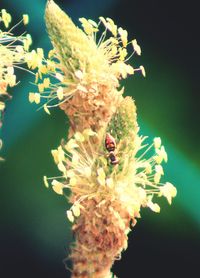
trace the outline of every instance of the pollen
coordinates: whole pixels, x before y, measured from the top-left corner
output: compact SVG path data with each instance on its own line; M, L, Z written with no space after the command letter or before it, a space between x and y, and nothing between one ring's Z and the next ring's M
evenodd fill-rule
M23 21L24 25L27 25L29 22L29 16L26 14L24 14L23 17Z
M6 28L8 28L10 23L11 23L12 18L10 14L4 9L2 9L1 12L0 22L2 20Z
M52 188L57 194L62 195L63 193L63 186L64 188L63 184L54 179L51 184L52 184Z
M69 210L66 212L68 220L73 223L74 222L74 218L73 214L71 210Z

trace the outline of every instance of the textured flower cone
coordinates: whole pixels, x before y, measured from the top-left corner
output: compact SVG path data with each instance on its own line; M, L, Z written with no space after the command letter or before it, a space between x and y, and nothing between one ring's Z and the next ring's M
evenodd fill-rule
M94 197L89 198L85 198L81 205L82 208L80 214L72 228L76 240L75 245L72 249L72 253L70 257L73 262L73 268L72 277L97 278L108 278L112 277L111 268L115 260L120 258L122 250L127 248L127 235L130 230L130 222L135 223L135 218L138 214L138 209L130 211L126 204L120 200L120 191L114 190L115 182L125 179L122 173L127 164L127 159L130 160L132 156L127 156L126 153L130 153L134 141L136 137L138 128L136 120L136 116L135 105L131 98L126 97L122 102L120 106L114 114L107 128L107 132L114 130L114 134L121 149L119 156L120 163L114 168L109 164L104 167L104 171L113 173L116 177L116 181L113 179L113 185L105 186L105 179L96 179L96 175L92 177L90 183L94 184L92 188L90 184L85 186L85 190L88 186L87 193L93 192ZM77 183L72 192L70 201L73 205L84 196L80 194L82 185ZM101 141L97 146L101 152L102 150ZM99 165L99 157L96 157L97 165ZM99 171L98 167L93 169L94 172ZM126 159L123 159L126 154Z
M99 74L101 75L108 66L108 64L105 60L102 53L98 50L96 45L94 41L88 38L86 34L82 30L75 26L75 25L65 12L64 12L55 4L53 0L48 0L46 8L45 19L48 33L59 57L58 57L63 64L63 70L70 78L74 78L74 74L76 70L84 70L88 75L88 79L91 80L94 71L96 71L96 68L99 69Z
M109 71L109 64L104 55L103 51L97 47L96 43L85 34L82 30L75 26L69 17L51 0L47 4L45 16L47 29L53 45L55 47L58 58L61 64L61 68L67 78L69 78L73 84L66 89L66 91L74 90L74 96L69 100L60 105L61 109L68 115L70 122L70 136L77 131L83 132L82 131L87 128L91 128L96 131L107 124L119 104L121 100L122 91L116 91L119 84L117 80ZM76 76L81 73L82 77ZM77 86L78 82L82 85Z
M97 132L101 128L107 126L107 125L116 109L120 105L121 99L122 101L121 93L116 90L110 91L110 88L103 86L96 86L98 91L95 95L95 89L87 89L94 92L90 93L92 94L88 94L88 92L78 91L72 99L67 102L62 104L61 109L65 111L69 118L70 122L70 128L69 137L78 131L82 133L84 129L90 128Z
M76 238L75 246L72 250L71 258L73 262L73 268L72 277L108 278L112 277L110 271L115 259L119 258L122 250L127 247L127 234L129 230L130 217L124 208L123 209L118 201L112 202L112 207L110 201L108 201L99 207L100 200L93 199L83 203L84 209L73 228L73 231Z

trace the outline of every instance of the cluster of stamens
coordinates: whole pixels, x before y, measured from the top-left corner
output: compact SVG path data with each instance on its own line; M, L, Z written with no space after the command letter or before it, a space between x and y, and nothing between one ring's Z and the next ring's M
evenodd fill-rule
M28 24L29 19L28 15L24 14L22 19L17 24L13 26L9 29L8 28L11 23L12 19L11 15L4 9L0 10L0 128L2 124L1 122L3 113L6 105L5 102L7 99L12 98L8 92L8 87L13 87L18 84L15 73L15 69L25 69L21 65L25 63L26 61L25 57L27 53L32 42L30 34L23 34L19 36L15 36L13 33L16 27L23 22L24 25ZM1 23L8 30L4 31L1 28Z
M145 72L144 67L134 68L131 65L127 64L128 60L135 54L141 55L141 49L136 40L135 39L128 43L128 35L127 31L117 27L111 19L100 17L100 20L98 24L91 20L87 20L83 18L80 19L84 31L88 39L93 43L99 57L100 57L102 62L93 67L92 71L86 68L86 65L81 65L79 69L73 69L73 65L68 61L69 65L67 66L63 64L55 48L50 50L47 60L44 56L42 49L34 50L27 55L27 62L30 69L37 69L35 82L38 92L31 92L29 95L30 102L40 103L41 99L44 99L42 106L47 113L50 114L49 108L57 106L67 102L78 92L85 94L90 94L97 85L97 82L102 83L103 87L111 83L114 88L119 86L118 80L122 78L126 78L128 74L133 74L137 71L141 71L142 75L145 76ZM97 39L100 23L104 25L105 29L98 40ZM127 57L128 53L127 48L131 43L133 50L131 55ZM113 36L107 38L108 30ZM101 76L98 81L98 74L101 74Z
M65 144L61 144L56 150L52 150L52 154L59 170L63 175L51 178L44 177L45 185L49 187L48 181L51 180L53 190L58 194L65 195L65 189L69 187L74 194L80 197L73 204L71 208L67 213L68 218L73 223L74 217L78 217L83 206L81 203L82 201L100 196L105 200L114 199L120 200L127 209L132 217L139 216L141 206L148 207L155 212L160 212L160 206L152 201L154 196L160 197L165 196L171 205L172 198L176 196L176 189L170 182L164 183L159 182L164 174L163 168L161 165L162 161L167 162L167 154L164 147L161 144L161 139L158 137L155 138L153 143L149 146L142 144L146 137L137 137L135 147L133 151L133 156L130 158L129 165L120 160L124 159L123 155L119 155L119 164L113 165L106 159L106 154L97 152L92 143L99 135L88 129L82 134L78 132ZM155 151L149 158L145 158L154 146ZM98 149L105 150L105 146L98 145ZM146 148L140 156L139 154L143 148ZM120 162L123 168L120 169ZM103 144L103 139L100 144ZM126 170L126 176L124 172Z

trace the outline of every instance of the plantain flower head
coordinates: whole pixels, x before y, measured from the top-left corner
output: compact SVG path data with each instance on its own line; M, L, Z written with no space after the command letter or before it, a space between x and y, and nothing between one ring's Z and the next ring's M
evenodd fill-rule
M43 106L46 112L50 113L49 107L58 106L68 115L70 122L70 128L68 138L63 139L57 149L51 151L55 163L60 173L57 177L50 177L44 176L44 183L46 187L52 186L53 190L58 194L66 197L71 205L65 214L71 223L75 239L70 256L73 263L72 278L78 277L91 278L112 278L111 268L115 260L120 258L121 252L128 247L128 235L131 229L136 223L141 214L141 208L148 208L157 213L161 210L156 198L164 196L171 205L172 198L176 196L176 189L171 183L162 181L164 174L162 163L167 161L168 157L160 137L156 137L151 144L145 143L147 137L139 135L135 102L132 98L123 96L124 89L120 87L120 80L139 71L145 76L144 67L135 68L128 63L129 58L135 53L141 56L141 49L135 38L129 42L127 31L116 25L112 19L100 17L98 23L84 18L80 19L82 29L76 26L72 21L53 1L49 0L46 7L45 18L47 28L53 47L46 59L41 48L31 52L28 58L30 68L38 70L36 77L36 83L39 92L30 92L29 97L30 101L39 104L42 97L47 100ZM132 47L132 54L128 55L128 46Z
M20 64L25 63L25 55L28 50L31 43L31 39L30 35L21 35L17 37L13 34L13 31L17 25L18 25L22 22L27 25L28 21L28 15L23 15L23 19L15 26L14 26L7 31L0 30L0 58L1 62L0 67L0 96L8 95L7 88L15 86L17 83L14 68L18 68ZM0 12L0 24L4 24L5 27L8 28L11 22L12 18L10 14L3 8Z
M29 56L29 67L33 69L37 68L36 81L39 92L31 92L29 96L30 102L40 103L41 99L47 99L43 106L46 112L50 114L49 108L59 105L69 117L71 125L70 136L76 131L82 132L85 129L90 128L97 130L107 124L115 110L121 103L123 91L119 86L119 80L133 74L138 71L145 75L144 67L134 68L127 62L134 53L141 54L141 50L135 39L129 42L127 31L116 25L112 19L100 17L98 23L84 18L80 18L82 29L75 25L66 13L65 13L55 4L53 0L49 0L46 7L45 18L48 33L52 42L53 48L49 53L48 59L46 59L38 52L33 51ZM128 47L132 48L132 53L128 56Z
M15 68L19 68L24 69L20 66L26 62L26 55L29 50L29 45L30 47L32 41L29 34L17 36L15 36L13 32L16 27L21 23L28 24L28 15L24 15L21 21L14 26L8 29L11 23L12 19L11 15L3 8L0 12L0 120L2 120L4 110L6 105L5 101L11 97L8 92L9 88L11 88L18 84L18 82L15 73Z

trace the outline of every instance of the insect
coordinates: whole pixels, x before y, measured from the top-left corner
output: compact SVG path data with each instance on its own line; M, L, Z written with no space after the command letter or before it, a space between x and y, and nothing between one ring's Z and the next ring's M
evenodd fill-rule
M115 139L108 133L107 132L105 139L105 146L108 152L109 152L108 157L110 160L111 165L115 165L119 163L119 161L116 156L115 154L116 144Z

